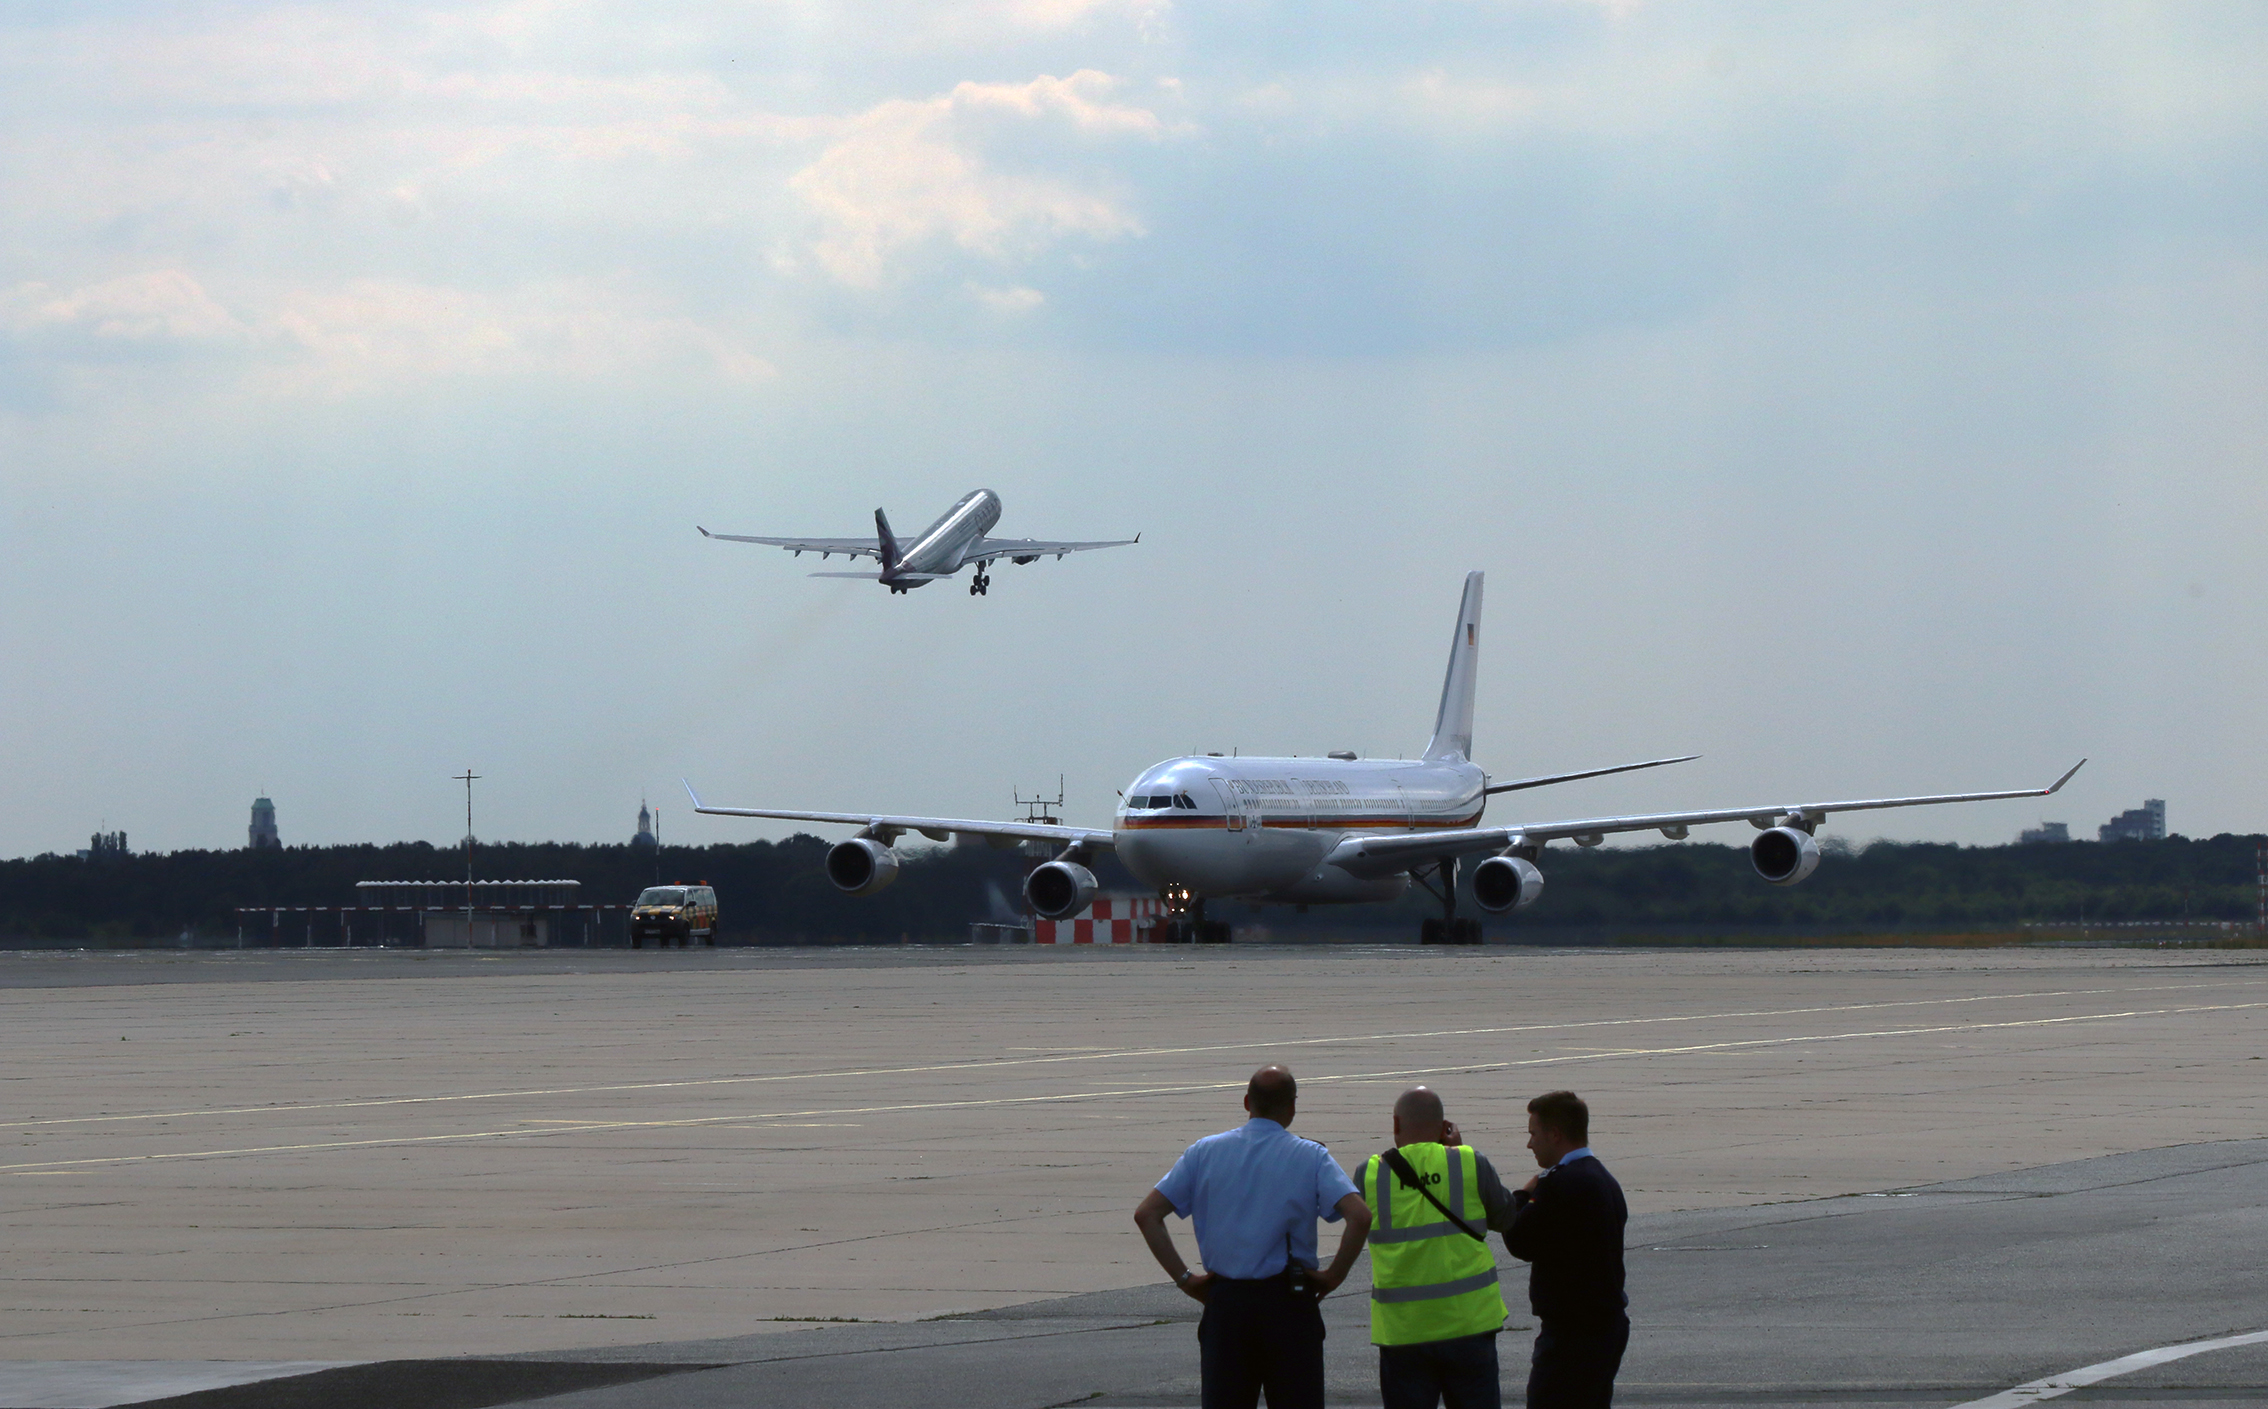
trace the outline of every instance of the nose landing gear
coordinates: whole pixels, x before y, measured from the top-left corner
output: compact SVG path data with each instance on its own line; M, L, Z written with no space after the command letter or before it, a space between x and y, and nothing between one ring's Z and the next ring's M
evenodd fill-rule
M1163 942L1175 944L1226 944L1232 941L1228 922L1213 922L1204 920L1204 901L1183 887L1174 886L1167 889L1164 894L1167 910Z

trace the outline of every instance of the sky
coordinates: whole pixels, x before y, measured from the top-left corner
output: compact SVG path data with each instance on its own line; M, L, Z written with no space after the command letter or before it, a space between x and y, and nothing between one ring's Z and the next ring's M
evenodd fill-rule
M1416 0L1398 5L1138 0L683 4L24 3L0 7L0 856L74 850L101 827L141 850L242 846L252 797L273 796L286 844L461 838L466 769L483 838L624 841L650 798L669 842L744 841L793 828L689 814L679 779L724 804L998 817L1062 777L1067 820L1099 823L1142 767L1186 751L1411 753L1424 746L1464 572L1488 572L1475 755L1504 778L1699 752L1681 768L1516 795L1496 820L2044 785L2083 755L2092 762L2058 798L1851 818L1828 834L1997 843L2046 818L2080 834L2153 796L2184 835L2268 829L2268 659L2268 12L2253 4L1778 4L1656 0ZM1004 497L1000 535L1141 540L1140 546L997 570L987 598L946 582L902 596L695 532L860 535L879 504L911 531L977 485Z

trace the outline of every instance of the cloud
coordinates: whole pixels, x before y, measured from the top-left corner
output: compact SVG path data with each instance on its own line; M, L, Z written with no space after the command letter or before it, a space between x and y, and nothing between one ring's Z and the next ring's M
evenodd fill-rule
M1007 317L1030 312L1044 304L1046 298L1039 290L1024 286L1004 287L989 287L971 281L963 286L971 297L988 310Z
M0 296L0 327L15 340L74 351L79 356L133 354L203 345L239 344L249 331L184 271L165 269L121 277L71 291L58 291L43 283L28 282Z
M544 287L506 296L398 281L356 280L331 290L297 290L279 302L268 321L284 351L275 383L351 391L367 384L468 376L549 375L589 380L628 370L693 362L726 382L746 385L773 376L774 367L726 334L690 318L654 314L586 287Z
M1092 179L1082 182L1034 172L999 170L981 150L986 118L1050 124L1090 137L1162 137L1168 126L1150 109L1108 101L1119 80L1091 69L1064 77L1042 76L1022 84L964 82L936 99L887 101L853 118L820 156L788 181L820 230L807 246L810 256L827 275L854 288L874 289L888 281L896 258L937 241L997 263L1029 256L1074 236L1099 241L1141 236L1145 228L1123 197Z
M336 394L447 379L536 375L588 380L639 369L691 366L729 384L750 385L774 376L774 366L727 332L686 317L656 311L604 289L571 285L488 293L400 280L358 279L327 286L253 290L228 308L185 271L168 269L124 277L66 292L32 282L0 296L0 342L51 375L124 360L201 357L239 372L247 385L267 392Z

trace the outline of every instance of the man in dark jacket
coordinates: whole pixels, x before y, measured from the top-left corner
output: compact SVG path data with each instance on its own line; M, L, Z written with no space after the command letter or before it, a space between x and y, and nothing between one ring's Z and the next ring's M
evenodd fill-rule
M1621 1188L1588 1147L1588 1106L1571 1091L1553 1091L1528 1103L1529 1147L1542 1171L1513 1195L1516 1207L1505 1241L1510 1252L1531 1264L1529 1304L1540 1322L1527 1389L1527 1409L1607 1409L1629 1332L1624 1285L1623 1238L1628 1211Z

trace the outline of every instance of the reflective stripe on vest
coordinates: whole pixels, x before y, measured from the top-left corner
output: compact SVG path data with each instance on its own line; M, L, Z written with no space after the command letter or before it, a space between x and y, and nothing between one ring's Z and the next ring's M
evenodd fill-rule
M1373 1279L1371 1298L1372 1341L1381 1345L1416 1344L1491 1332L1500 1328L1507 1314L1491 1249L1458 1228L1422 1195L1395 1176L1379 1155L1370 1158L1362 1186L1374 1219L1370 1238ZM1418 1144L1400 1148L1415 1174L1471 1227L1485 1231L1486 1210L1480 1197L1475 1156L1471 1147Z

